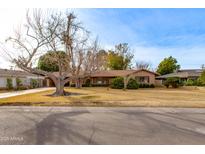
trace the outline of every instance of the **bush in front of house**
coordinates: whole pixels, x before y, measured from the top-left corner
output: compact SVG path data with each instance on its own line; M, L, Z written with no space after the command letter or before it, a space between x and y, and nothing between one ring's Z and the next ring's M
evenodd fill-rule
M16 79L16 88L17 90L21 90L22 89L21 86L22 88L22 83L21 79L17 78Z
M204 85L200 77L196 80L190 79L188 79L188 80L184 82L184 86L204 86L205 84Z
M155 85L154 84L150 84L149 88L155 88Z
M163 83L168 89L171 85L172 88L179 88L177 87L182 86L182 84L180 78L176 77L171 77L167 78L167 80Z
M94 83L96 84L91 84L91 87L109 87L109 84L104 84Z
M8 90L9 90L13 89L13 85L12 80L11 78L7 78L7 82L6 86Z
M76 84L75 83L71 83L70 86L71 87L76 87Z
M17 90L25 90L29 89L29 87L21 85L21 86L18 87Z
M91 85L90 80L88 78L83 85L82 83L82 87L90 87Z
M194 86L194 81L191 79L187 79L189 80L185 81L184 85L187 86Z
M37 88L38 86L38 81L35 79L31 79L31 83L29 84L31 84L31 88Z
M205 85L203 85L203 83L200 78L199 78L195 81L197 86L201 86L205 86Z
M139 88L155 88L155 85L153 84L144 83L140 83L139 86Z
M138 89L139 88L139 84L138 84L137 80L131 78L128 82L127 87L127 89Z
M111 84L111 88L116 89L123 89L124 87L124 79L122 77L118 77L113 79L112 78Z

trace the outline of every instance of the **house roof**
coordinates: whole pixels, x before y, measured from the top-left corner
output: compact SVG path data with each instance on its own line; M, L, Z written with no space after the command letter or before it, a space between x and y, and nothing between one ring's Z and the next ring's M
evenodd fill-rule
M15 70L1 69L0 70L0 77L25 77L29 76L33 77L37 77L38 75L33 74L23 71Z
M202 69L188 69L186 70L180 70L176 72L160 76L156 77L156 79L165 79L171 77L187 78L190 77L199 77L203 71Z
M91 77L112 77L123 76L121 77L125 76L130 75L130 74L142 71L145 71L153 74L158 75L157 73L153 72L143 69L138 69L140 70L111 70L99 71L92 74L91 73Z

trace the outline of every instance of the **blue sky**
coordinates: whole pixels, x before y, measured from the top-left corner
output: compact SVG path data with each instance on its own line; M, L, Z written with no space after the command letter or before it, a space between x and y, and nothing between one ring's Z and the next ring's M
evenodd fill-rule
M106 49L112 49L117 43L128 43L132 50L135 56L133 63L136 61L146 61L151 63L153 68L156 68L161 60L166 57L171 56L176 58L183 69L194 68L200 68L202 64L205 64L205 9L69 9L69 11L74 11L83 24L91 33L93 37L98 36L102 47ZM14 28L16 27L25 20L26 9L8 9L0 9L0 17L2 21L0 25L0 41L2 42L13 33ZM7 68L11 66L1 55L0 58L0 68ZM61 11L65 9L57 9Z
M74 11L85 26L85 27L91 31L93 36L98 36L100 40L102 46L106 48L113 48L115 44L121 43L125 42L129 44L131 48L135 55L133 62L140 60L149 61L155 69L158 64L163 58L171 55L172 56L176 57L182 68L200 68L201 64L205 64L205 9L75 9Z

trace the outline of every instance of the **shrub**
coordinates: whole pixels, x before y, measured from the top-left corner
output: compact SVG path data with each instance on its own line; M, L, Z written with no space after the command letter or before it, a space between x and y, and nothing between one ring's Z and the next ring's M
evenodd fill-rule
M91 84L91 87L109 87L109 84L104 84L94 83L96 84Z
M180 78L176 77L171 77L167 78L167 79L164 83L164 85L168 88L170 86L172 86L172 88L179 88L177 87L181 86L182 82L181 84Z
M169 88L170 85L167 80L163 82L163 85L167 87L165 88Z
M82 84L82 87L90 87L91 86L90 79L87 79L85 82L85 84Z
M16 84L17 90L21 90L20 87L22 86L22 82L21 79L17 78L16 79Z
M122 77L118 77L113 79L112 78L111 84L111 88L118 89L123 89L124 87L124 79Z
M150 88L155 88L155 85L154 84L150 84Z
M38 81L35 79L31 79L31 88L37 88L38 86Z
M155 85L153 84L144 83L140 83L139 86L139 88L155 88Z
M203 83L199 77L196 81L196 85L199 86L204 86Z
M8 90L13 89L13 85L12 80L11 78L7 78L7 83L6 85L7 89L10 89Z
M185 83L184 85L187 86L193 86L194 85L194 81L192 79L188 79Z
M29 87L21 85L21 86L18 87L17 90L25 90L29 89Z
M71 86L72 87L76 87L76 84L75 83L71 83L70 87Z
M141 83L139 83L139 88L142 88L143 86L143 84Z
M150 87L149 84L145 83L144 84L144 88L149 88Z
M139 86L138 82L134 79L130 79L128 82L127 87L127 89L138 89L139 87Z

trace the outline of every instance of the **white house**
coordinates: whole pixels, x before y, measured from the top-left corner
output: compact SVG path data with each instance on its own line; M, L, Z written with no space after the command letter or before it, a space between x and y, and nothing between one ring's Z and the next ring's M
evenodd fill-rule
M31 80L34 79L38 82L39 87L42 87L43 85L43 83L44 77L33 74L27 72L16 70L0 69L0 89L4 89L7 88L7 80L8 78L12 79L12 84L15 89L16 85L16 82L17 78L21 80L21 84L24 86L31 86Z

